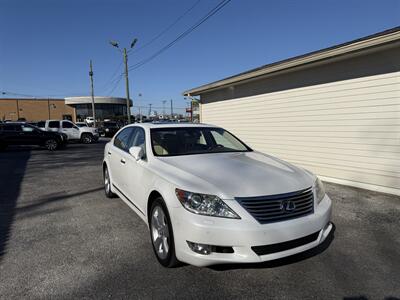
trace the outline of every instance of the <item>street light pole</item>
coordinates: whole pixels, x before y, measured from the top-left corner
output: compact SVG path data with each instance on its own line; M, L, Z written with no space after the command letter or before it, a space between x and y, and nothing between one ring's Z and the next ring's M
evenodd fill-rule
M96 127L96 121L95 110L94 93L93 76L92 60L90 60L90 69L89 74L91 82L91 92L92 108L93 126L94 127Z
M126 92L126 96L127 114L128 124L132 123L131 122L130 107L129 84L128 73L128 61L127 52L126 48L124 48L123 53L124 57L125 71Z
M126 48L123 48L123 56L125 67L125 72L126 92L126 96L127 114L127 118L128 124L131 123L130 104L129 86L128 71L128 52ZM110 44L115 47L119 49L119 45L117 41L110 41ZM136 43L137 41L136 37L131 43L130 48L132 49Z

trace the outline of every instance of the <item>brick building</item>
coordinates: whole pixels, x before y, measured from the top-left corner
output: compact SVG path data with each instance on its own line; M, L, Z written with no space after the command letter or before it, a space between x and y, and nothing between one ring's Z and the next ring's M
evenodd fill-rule
M92 101L91 97L85 96L80 97L68 97L64 99L34 99L0 98L0 120L8 120L15 121L19 119L24 119L27 121L37 121L51 119L68 119L74 122L78 121L82 121L87 117L92 115ZM96 119L102 120L106 118L113 119L120 119L126 117L126 99L115 97L103 97L97 96L94 98L95 102ZM132 102L129 104L132 106Z

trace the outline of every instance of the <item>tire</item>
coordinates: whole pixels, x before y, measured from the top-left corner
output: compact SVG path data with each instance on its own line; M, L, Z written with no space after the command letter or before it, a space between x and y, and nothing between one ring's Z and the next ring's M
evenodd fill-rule
M47 139L44 144L45 148L50 151L55 151L59 146L58 142L54 139Z
M103 173L104 182L104 186L105 194L107 198L114 198L118 196L112 192L111 189L111 180L109 174L108 169L109 168L105 167Z
M168 268L172 268L178 266L179 262L176 257L175 252L175 247L172 227L168 211L162 198L158 197L152 204L150 211L149 221L150 235L152 245L155 255L157 259L161 265Z
M81 138L81 142L85 144L89 144L93 142L93 136L91 134L85 133L83 134L82 134Z

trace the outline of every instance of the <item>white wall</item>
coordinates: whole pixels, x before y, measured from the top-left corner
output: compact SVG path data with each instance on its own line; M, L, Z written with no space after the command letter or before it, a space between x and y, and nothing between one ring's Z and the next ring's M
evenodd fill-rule
M400 71L384 74L339 81L229 100L212 102L201 105L201 121L224 127L245 141L256 150L274 155L315 172L324 179L385 192L400 194Z

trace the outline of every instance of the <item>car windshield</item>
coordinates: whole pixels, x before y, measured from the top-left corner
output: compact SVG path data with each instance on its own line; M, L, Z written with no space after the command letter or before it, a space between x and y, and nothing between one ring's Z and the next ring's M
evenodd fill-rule
M229 152L247 152L252 150L234 136L222 128L202 127L181 127L177 128L157 128L151 129L151 140L154 156L170 156L185 155Z
M80 123L76 123L76 126L81 127L88 127L87 124Z
M116 127L117 125L117 123L115 122L105 122L102 124L106 127Z

